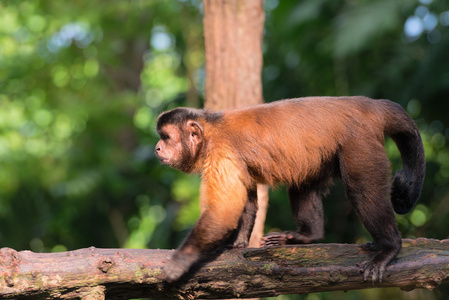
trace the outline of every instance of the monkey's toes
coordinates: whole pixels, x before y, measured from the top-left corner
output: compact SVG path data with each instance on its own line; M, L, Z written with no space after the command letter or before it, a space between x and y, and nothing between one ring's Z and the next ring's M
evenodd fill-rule
M384 273L386 269L386 264L381 262L376 263L372 261L366 261L358 265L360 268L360 273L363 273L363 280L366 282L371 274L371 278L373 285L377 282L381 283L383 279Z
M288 237L289 236L283 233L279 233L273 232L275 233L270 233L261 238L261 239L260 243L261 247L280 246L288 244L287 243Z

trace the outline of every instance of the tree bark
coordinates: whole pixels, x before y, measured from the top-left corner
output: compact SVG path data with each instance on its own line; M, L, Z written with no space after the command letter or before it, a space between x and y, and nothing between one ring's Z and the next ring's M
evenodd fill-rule
M236 108L263 103L262 86L261 76L263 63L262 46L264 23L263 0L203 0L204 12L204 24L206 67L206 98L205 107L214 110L221 110L231 108ZM250 247L258 247L263 233L268 203L268 186L258 185L258 202L259 208L250 242Z
M124 299L146 297L189 299L204 298L227 298L268 297L283 294L297 294L326 291L342 291L378 287L398 287L404 290L419 288L434 289L441 283L449 280L449 240L418 239L414 240L404 239L403 248L397 259L389 265L382 283L363 282L362 275L356 265L368 259L371 255L359 245L345 244L321 244L253 249L253 248L228 250L216 255L196 268L175 284L169 284L163 281L162 266L172 253L172 250L103 249L90 248L58 253L34 253L30 251L18 252L9 248L0 248L0 299Z
M204 25L206 68L206 100L205 107L216 110L234 108L263 103L261 75L263 62L262 51L262 42L264 26L263 0L203 0L204 12Z

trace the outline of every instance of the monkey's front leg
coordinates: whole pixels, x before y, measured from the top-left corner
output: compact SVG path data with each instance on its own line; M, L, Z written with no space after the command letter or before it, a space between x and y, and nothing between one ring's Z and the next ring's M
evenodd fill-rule
M241 172L237 165L232 160L226 159L220 160L213 160L209 166L208 171L203 173L203 178L200 191L201 215L197 222L188 236L164 267L164 272L169 282L176 281L183 275L188 272L191 266L200 260L212 251L223 245L233 232L238 228L241 217L245 208L249 194L245 185L241 180Z
M258 208L257 195L257 188L248 189L248 198L242 215L240 220L238 229L235 232L235 237L231 238L229 248L243 248L247 247L250 239L251 234L253 230L254 225Z
M188 272L192 265L193 265L212 251L223 245L233 232L238 228L241 217L243 213L247 197L247 191L244 185L238 181L233 181L232 188L228 188L223 185L213 185L213 181L203 179L201 190L201 197L202 211L201 216L188 236L166 264L163 269L167 281L171 282L175 281Z

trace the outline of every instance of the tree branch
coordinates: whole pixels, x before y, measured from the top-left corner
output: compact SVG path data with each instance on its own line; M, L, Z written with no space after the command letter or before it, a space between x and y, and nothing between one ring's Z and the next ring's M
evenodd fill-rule
M9 248L0 248L0 299L106 299L124 299L142 297L161 297L187 299L205 298L265 297L283 294L360 289L376 287L398 287L405 290L420 288L434 289L442 282L449 280L449 240L421 239L414 240L403 239L403 248L398 258L388 267L382 283L363 282L357 264L369 259L369 254L360 245L344 244L320 244L257 249L253 248L225 251L210 258L175 285L164 283L161 267L171 254L173 250L103 249L91 248L59 253L34 253L30 251L18 252Z

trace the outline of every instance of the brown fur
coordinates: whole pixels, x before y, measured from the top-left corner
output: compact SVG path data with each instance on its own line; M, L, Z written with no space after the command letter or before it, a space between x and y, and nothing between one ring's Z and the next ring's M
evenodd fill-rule
M157 130L162 137L155 149L162 162L185 172L202 174L201 195L201 216L190 234L164 269L169 281L177 280L203 255L229 240L235 246L246 246L254 221L257 205L256 183L272 185L283 183L289 187L289 197L294 215L298 225L298 231L274 234L264 237L261 244L266 246L317 241L324 235L321 196L334 177L342 177L348 197L362 221L374 238L372 248L377 252L373 259L364 265L364 279L371 273L374 280L381 280L386 266L399 252L401 243L393 211L404 213L412 208L419 195L424 176L425 164L421 139L415 124L399 105L386 100L374 100L363 97L312 97L279 101L268 104L216 113L201 110L181 108L164 113L159 117ZM390 192L390 166L384 150L384 134L390 135L397 143L403 157L404 169L398 172L393 181L392 200L387 196Z

